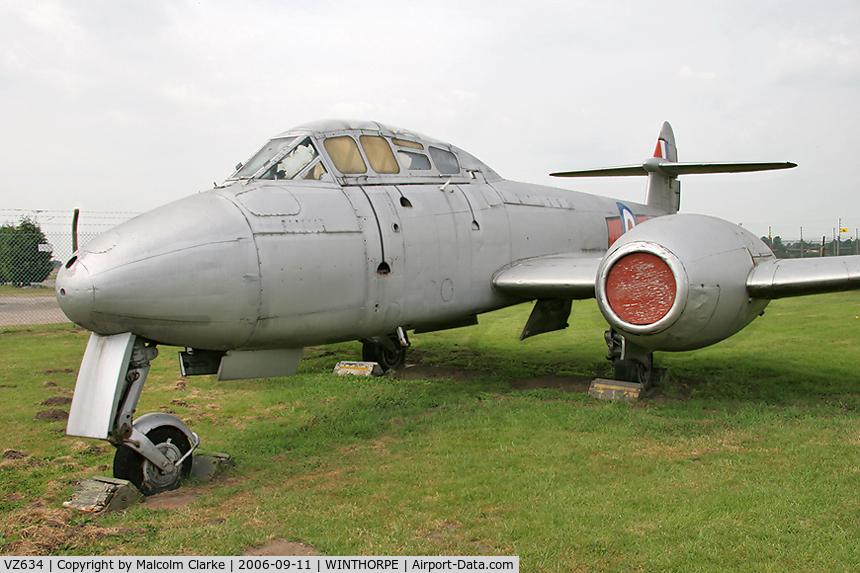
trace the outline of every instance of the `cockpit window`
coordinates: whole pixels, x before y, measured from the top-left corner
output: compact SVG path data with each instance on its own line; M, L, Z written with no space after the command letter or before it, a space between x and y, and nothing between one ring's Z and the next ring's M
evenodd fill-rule
M310 140L306 138L292 149L265 172L259 179L292 179L313 161L319 155Z
M372 168L376 173L385 174L395 174L400 172L400 168L389 145L384 138L379 136L361 135L359 139Z
M322 161L318 161L313 167L308 169L301 179L308 180L321 180L323 176L327 173L327 171Z
M431 166L429 158L425 155L417 153L398 150L398 156L401 162L407 170L429 170Z
M459 164L455 155L448 151L437 147L429 146L429 152L439 172L443 174L458 174L460 170Z
M325 147L335 166L342 174L362 174L367 172L367 168L362 157L357 144L353 138L349 136L338 136L327 138L324 143Z
M393 138L392 140L394 144L402 147L406 147L423 150L424 148L423 144L414 141L397 138Z
M237 171L231 178L234 179L249 178L252 176L281 151L295 140L296 136L276 138L271 140L250 159L244 165L239 167Z

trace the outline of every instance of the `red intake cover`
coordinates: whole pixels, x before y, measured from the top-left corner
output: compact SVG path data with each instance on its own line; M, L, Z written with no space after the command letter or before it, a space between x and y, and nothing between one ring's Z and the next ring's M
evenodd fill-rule
M639 325L653 324L665 316L672 307L676 296L676 287L675 278L668 264L661 258L651 253L635 252L620 259L614 264L607 277L606 286L606 297L612 309L618 317L630 324Z

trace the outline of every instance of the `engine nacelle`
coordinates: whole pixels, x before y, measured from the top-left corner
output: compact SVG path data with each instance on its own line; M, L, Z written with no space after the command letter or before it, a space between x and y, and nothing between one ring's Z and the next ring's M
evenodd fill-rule
M714 217L690 214L675 214L652 219L634 227L612 245L599 267L596 291L599 308L610 325L629 341L650 350L675 351L693 350L719 342L741 330L763 311L769 300L751 298L746 288L747 277L755 264L775 257L766 244L742 227Z

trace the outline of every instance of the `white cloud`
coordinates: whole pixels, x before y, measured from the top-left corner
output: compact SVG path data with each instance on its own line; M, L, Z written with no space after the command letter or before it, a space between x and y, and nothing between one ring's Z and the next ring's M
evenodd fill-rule
M822 38L816 37L790 38L779 42L773 62L776 73L786 76L796 76L812 77L829 76L835 78L859 79L860 73L860 42L841 34Z
M224 98L220 98L200 91L194 86L190 85L168 85L161 88L162 93L171 101L184 106L202 106L211 109L215 109L223 106L226 102Z
M679 75L683 78L690 78L704 80L712 80L717 77L716 73L707 71L703 72L698 72L694 70L687 66L682 66L679 71Z

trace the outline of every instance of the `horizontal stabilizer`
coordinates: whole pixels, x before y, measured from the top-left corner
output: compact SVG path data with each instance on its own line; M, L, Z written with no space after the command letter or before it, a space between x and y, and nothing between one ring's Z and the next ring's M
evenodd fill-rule
M677 178L681 175L694 174L735 173L786 169L796 167L796 163L786 162L774 162L686 163L678 162L678 155L673 131L669 123L665 122L661 129L653 155L642 164L551 173L555 177L605 177L628 176L649 176L646 204L667 213L677 213L680 207L680 183Z
M644 176L650 173L657 173L674 178L681 175L696 174L733 173L786 169L796 167L796 163L788 162L740 162L718 163L686 163L666 161L655 161L649 160L644 164L553 173L550 175L556 177L601 177L624 176Z
M603 177L626 176L640 176L649 174L642 165L632 165L628 166L623 166L574 171L551 173L550 176L557 177L567 177L571 178L578 177Z
M787 169L796 167L797 164L790 162L771 162L767 163L755 162L732 162L730 163L661 163L658 168L664 172L674 176L690 174L737 173Z

